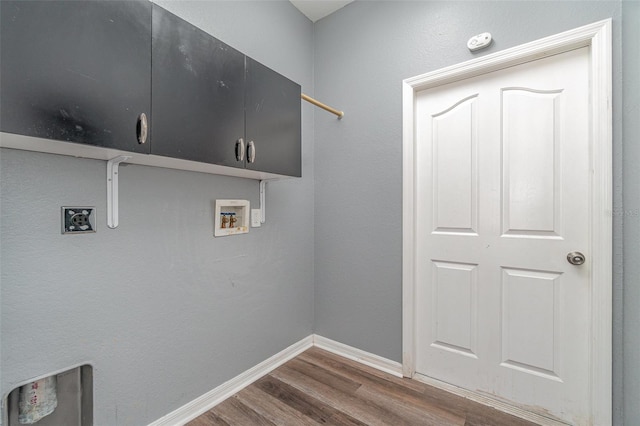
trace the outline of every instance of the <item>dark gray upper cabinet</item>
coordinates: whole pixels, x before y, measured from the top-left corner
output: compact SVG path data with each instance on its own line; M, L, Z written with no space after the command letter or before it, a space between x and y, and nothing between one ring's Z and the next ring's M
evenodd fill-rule
M160 7L153 5L152 76L152 107L154 122L152 129L152 154L236 167L244 167L245 163L241 145L236 156L236 141L244 138L245 56L208 34Z
M149 143L138 144L139 116L143 112L150 120L151 92L151 4L146 1L8 1L2 0L0 12L1 25L0 72L1 104L0 129L4 132L82 143L136 152L149 152Z
M301 177L301 89L299 85L252 59L247 57L247 66L246 70L247 82L247 99L245 108L246 122L247 168L260 171L291 176Z
M257 62L155 4L153 8L152 74L152 107L154 122L152 129L152 154L210 163L290 176L301 176L301 147L300 86Z
M263 176L252 171L289 176L301 176L301 119L300 86L171 13L146 0L108 1L18 1L0 0L0 131L42 138L80 143L153 156L131 160L147 164L191 168L195 165L168 159L183 159L211 165L241 168L250 176ZM75 156L76 148L57 144L72 152ZM145 143L141 143L144 134L148 134Z

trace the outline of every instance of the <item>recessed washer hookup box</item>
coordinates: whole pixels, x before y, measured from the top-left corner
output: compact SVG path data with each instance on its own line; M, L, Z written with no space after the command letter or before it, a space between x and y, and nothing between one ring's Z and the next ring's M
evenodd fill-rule
M250 202L247 200L215 200L215 209L214 236L216 237L240 234L248 233L250 221Z

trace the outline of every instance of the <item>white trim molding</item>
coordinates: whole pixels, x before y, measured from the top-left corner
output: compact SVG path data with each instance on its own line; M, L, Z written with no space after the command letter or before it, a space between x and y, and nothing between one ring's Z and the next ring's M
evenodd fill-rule
M379 356L353 347L318 335L313 335L314 341L314 346L327 351L352 360L398 377L403 377L402 372L402 364Z
M403 313L403 375L414 378L416 359L415 313L416 246L415 235L416 225L415 202L416 189L415 180L416 157L415 152L414 114L416 93L426 89L469 78L582 47L589 47L591 56L590 68L591 114L593 118L590 130L592 175L590 207L591 219L591 250L593 254L591 300L592 308L590 394L591 418L588 424L609 425L612 420L612 181L612 53L611 20L607 19L569 31L404 80L403 85Z
M267 374L281 365L313 346L314 336L310 335L264 361L199 397L148 425L151 426L176 426L185 424L199 416Z
M312 334L248 370L148 425L151 426L180 426L185 424L211 409L236 393L311 347L315 346L343 357L380 370L398 377L402 377L401 364L379 356L318 335Z

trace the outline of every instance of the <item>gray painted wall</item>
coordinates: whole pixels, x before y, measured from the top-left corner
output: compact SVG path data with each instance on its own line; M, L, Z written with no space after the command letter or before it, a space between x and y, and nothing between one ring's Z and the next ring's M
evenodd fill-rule
M267 224L246 235L213 239L212 201L218 198L241 198L258 204L258 181L131 165L120 167L120 225L115 231L106 228L106 162L3 149L0 153L1 211L1 396L25 380L88 361L94 366L95 425L143 425L154 421L312 333L313 313L313 108L303 106L303 178L267 184ZM304 86L302 90L312 93L312 53L313 25L288 2L161 2L168 9ZM99 231L91 235L61 236L60 231L60 207L67 205L96 205Z
M637 5L625 4L625 34L621 39L621 3L617 1L541 2L470 2L360 1L349 5L315 24L315 88L317 97L345 111L345 119L338 121L326 114L316 113L315 148L316 173L315 196L315 329L318 334L400 362L402 351L401 331L402 177L401 80L606 18L613 18L614 158L614 416L618 425L625 415L628 425L640 423L638 412L640 374L638 357L640 320L638 314L640 295L637 282L640 232L637 216L627 217L624 212L638 207L640 188L638 172L638 49L638 20ZM475 54L469 52L465 45L469 37L485 31L493 33L494 45ZM625 80L626 110L622 109L622 71L634 77ZM635 114L635 119L627 120L623 139L622 118ZM629 55L622 69L621 50ZM627 269L623 278L623 244ZM623 181L623 148L625 152L625 176ZM623 327L623 281L625 314ZM625 237L621 234L624 220Z

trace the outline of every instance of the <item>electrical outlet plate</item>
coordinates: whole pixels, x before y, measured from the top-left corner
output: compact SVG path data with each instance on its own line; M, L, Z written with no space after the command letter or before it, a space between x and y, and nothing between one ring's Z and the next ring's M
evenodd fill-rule
M94 233L96 232L95 221L95 207L61 207L62 227L62 234L73 234Z
M240 234L248 233L250 221L250 204L248 200L215 200L215 207L214 236L216 237ZM231 226L229 221L231 217L235 217L235 226ZM227 218L227 223L222 219L225 217Z
M262 213L260 209L251 209L251 227L260 227L261 223Z

